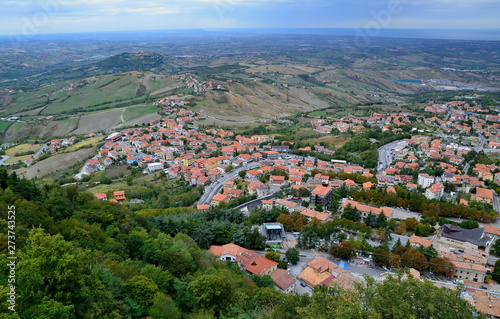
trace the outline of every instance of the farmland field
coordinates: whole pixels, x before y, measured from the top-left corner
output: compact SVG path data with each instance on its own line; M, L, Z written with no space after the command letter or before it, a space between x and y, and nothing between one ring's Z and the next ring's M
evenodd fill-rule
M121 123L121 117L124 111L123 107L122 109L116 109L84 116L81 117L79 123L78 128L71 133L75 134L87 134L92 132L96 132L108 129Z
M126 109L123 115L124 122L125 121L129 121L143 116L148 114L155 113L159 110L159 107L154 105L147 105L149 106L144 106L130 107Z
M27 168L21 168L16 170L16 174L22 175L27 178L40 177L47 175L51 173L59 170L63 170L74 165L74 164L84 160L89 156L95 153L96 147L92 148L84 148L74 152L67 153L55 155L49 158L42 161L38 162L31 166Z
M7 122L1 121L0 124L0 133L2 133L8 129L8 127L13 123L11 122Z
M27 144L21 144L14 147L10 148L5 151L6 155L11 156L12 156L17 153L22 153L31 151L35 152L39 150L42 146L41 144L29 144L25 143Z
M89 146L96 146L97 143L101 141L105 138L104 134L103 136L99 136L84 140L80 142L68 147L69 148L64 149L64 152L71 152L83 147Z

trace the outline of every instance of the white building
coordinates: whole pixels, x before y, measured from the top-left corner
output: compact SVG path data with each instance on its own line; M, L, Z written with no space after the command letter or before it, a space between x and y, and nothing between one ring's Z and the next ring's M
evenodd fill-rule
M418 176L418 185L423 188L426 188L430 186L434 183L434 177L424 173L420 173Z

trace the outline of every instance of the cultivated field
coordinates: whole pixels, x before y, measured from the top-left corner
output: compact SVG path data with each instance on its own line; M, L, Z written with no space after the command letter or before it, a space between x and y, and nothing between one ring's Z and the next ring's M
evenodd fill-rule
M158 106L154 105L143 105L145 106L129 107L124 111L123 117L124 121L128 121L142 117L145 115L154 113L158 112L159 108Z
M29 179L35 177L41 177L49 174L53 172L60 171L64 170L85 159L89 156L95 153L96 148L85 148L74 152L67 153L55 155L49 158L42 161L38 162L31 166L27 168L21 168L16 170L16 173L21 175Z
M96 132L108 129L121 123L122 121L122 116L125 109L121 108L122 109L115 109L108 111L93 114L80 117L78 128L71 133L75 134L87 134L92 132Z
M1 133L5 132L8 128L13 122L7 122L1 121L0 124L0 133Z
M105 136L103 135L104 136L99 136L88 139L86 139L69 147L63 150L66 152L71 152L79 149L80 148L90 146L96 146L97 143L103 140L104 140Z

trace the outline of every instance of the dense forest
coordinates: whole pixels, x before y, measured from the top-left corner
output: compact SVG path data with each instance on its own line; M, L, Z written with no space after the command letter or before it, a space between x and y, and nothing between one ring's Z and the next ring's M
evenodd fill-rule
M272 288L272 282L248 276L235 264L219 261L205 249L211 244L222 244L233 242L251 249L264 249L263 238L251 228L252 221L274 219L284 214L280 211L255 214L249 219L235 209L214 209L203 213L190 209L177 207L132 211L127 206L97 200L90 194L79 189L77 184L63 187L57 184L39 186L33 181L19 178L16 174L0 169L0 269L0 289L4 297L15 287L15 306L4 301L0 303L0 318L106 318L110 319L125 318L189 318L409 318L470 318L473 308L465 301L459 298L460 292L442 288L404 276L397 276L378 284L368 277L365 285L358 285L354 291L346 291L339 288L317 288L312 295L286 295ZM367 228L362 224L338 219L329 226ZM11 268L8 256L15 255L15 283L8 276ZM8 230L15 232L15 249L13 255L10 240ZM11 207L15 205L15 228L9 221Z

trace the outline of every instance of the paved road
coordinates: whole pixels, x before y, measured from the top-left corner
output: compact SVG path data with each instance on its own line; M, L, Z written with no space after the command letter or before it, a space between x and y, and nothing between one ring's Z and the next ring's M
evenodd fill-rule
M37 152L32 158L34 159L38 157L45 151L48 146L45 143Z
M214 196L219 193L222 188L224 183L230 179L238 175L239 171L245 169L245 170L254 168L260 166L260 163L249 163L247 168L240 168L232 172L228 173L215 181L210 185L206 187L204 193L198 202L198 204L209 204Z
M274 198L274 194L270 194L272 195L265 196L251 201L243 204L235 208L242 210L246 208L249 209L252 207L258 206L261 205L263 200L268 200Z
M378 149L379 155L378 172L382 171L389 167L392 162L393 162L395 158L394 154L391 154L391 150L396 146L401 143L405 143L406 145L406 140L398 140L393 142L392 142L383 146Z
M2 155L4 156L0 156L0 165L3 166L10 166L14 164L9 164L3 163L10 157L6 155Z

